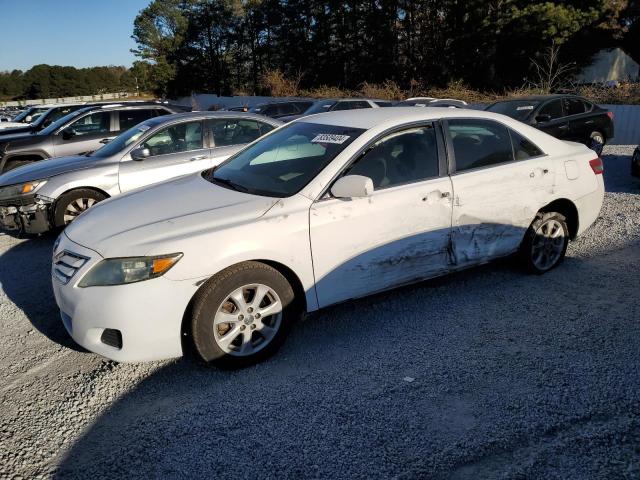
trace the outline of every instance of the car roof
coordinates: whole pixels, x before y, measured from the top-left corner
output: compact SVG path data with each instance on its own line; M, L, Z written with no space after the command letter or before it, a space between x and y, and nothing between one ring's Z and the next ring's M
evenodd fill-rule
M226 111L197 111L195 112L183 112L160 116L144 121L148 125L155 125L176 120L180 120L216 118L243 118L259 120L266 123L270 123L274 125L280 125L284 123L266 116L248 112Z
M577 98L584 99L578 95L572 94L549 94L545 95L531 95L500 100L494 103L502 102L515 101L536 101L540 102L553 99L570 98Z
M355 128L368 129L387 123L399 125L414 122L435 120L445 118L477 118L492 119L510 123L512 119L503 115L489 112L462 108L454 109L449 109L434 107L388 107L388 108L336 111L321 113L301 118L295 121Z

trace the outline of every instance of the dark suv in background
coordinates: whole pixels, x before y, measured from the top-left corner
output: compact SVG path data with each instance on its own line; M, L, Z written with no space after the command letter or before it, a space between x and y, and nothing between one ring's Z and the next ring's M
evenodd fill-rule
M313 100L293 100L289 101L282 101L260 104L248 109L249 112L263 115L273 118L278 119L286 116L302 114L313 104Z
M0 173L32 162L55 157L83 154L95 150L115 137L120 133L150 118L175 113L182 113L182 110L161 104L153 103L149 104L111 104L80 108L59 119L40 131L32 134L26 133L0 136Z
M605 144L614 137L613 113L596 105L581 97L574 95L562 94L525 97L496 102L488 106L485 110L506 115L531 125L557 138L582 143L588 146L600 155Z

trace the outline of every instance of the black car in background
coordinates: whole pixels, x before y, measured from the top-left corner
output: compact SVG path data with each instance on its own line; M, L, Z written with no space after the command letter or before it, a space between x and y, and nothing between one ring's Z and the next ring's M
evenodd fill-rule
M531 125L557 138L582 143L588 146L600 154L605 144L614 137L613 113L594 104L579 96L566 94L531 96L495 102L488 106L485 110L506 115Z
M131 103L133 104L101 104L100 106L84 107L72 112L52 123L47 127L37 132L0 136L0 173L37 161L57 157L84 154L97 149L124 131L150 118L176 113L182 113L182 110L163 104Z
M640 146L638 146L635 150L632 157L631 166L631 173L633 176L640 177Z
M289 101L280 101L260 104L248 109L249 112L264 115L276 119L287 116L302 114L313 104L313 100L291 100Z

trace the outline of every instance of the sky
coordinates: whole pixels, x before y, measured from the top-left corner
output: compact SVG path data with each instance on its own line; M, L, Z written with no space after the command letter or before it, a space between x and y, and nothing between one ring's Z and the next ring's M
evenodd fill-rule
M110 65L119 65L130 66L135 59L130 49L135 47L135 42L131 38L134 20L139 11L149 4L151 0L0 0L0 71L17 69L26 70L35 65L44 63L52 65L83 67Z

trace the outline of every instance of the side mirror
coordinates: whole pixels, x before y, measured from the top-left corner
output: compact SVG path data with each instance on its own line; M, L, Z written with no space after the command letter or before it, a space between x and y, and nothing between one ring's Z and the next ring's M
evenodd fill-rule
M133 149L130 154L132 159L136 161L141 161L150 156L151 154L149 148L139 147L134 149Z
M348 175L343 177L342 177L335 182L331 188L331 193L334 197L341 198L360 198L369 196L374 190L372 179L368 177L359 175Z
M539 123L545 123L551 121L551 116L548 114L540 114L535 117L536 122Z
M72 138L76 135L75 131L71 128L67 128L62 131L62 137L64 140L68 140Z

